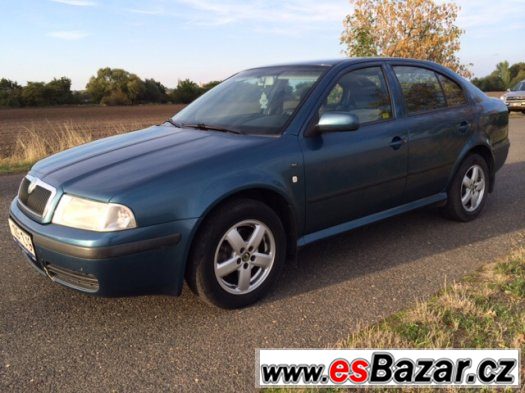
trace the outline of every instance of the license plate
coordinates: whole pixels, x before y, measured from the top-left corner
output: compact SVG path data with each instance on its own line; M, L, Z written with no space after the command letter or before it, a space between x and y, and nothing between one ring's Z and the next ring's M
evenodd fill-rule
M32 240L30 235L22 229L13 221L10 219L8 220L11 233L16 242L34 259L36 259L35 252Z

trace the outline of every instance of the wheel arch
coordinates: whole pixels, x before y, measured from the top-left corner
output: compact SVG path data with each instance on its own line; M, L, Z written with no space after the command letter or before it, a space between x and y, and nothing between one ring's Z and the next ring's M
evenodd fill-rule
M189 256L193 246L193 242L199 232L203 227L211 213L224 204L236 199L240 199L244 198L256 200L264 203L272 209L279 217L284 227L286 238L287 252L287 256L291 257L295 256L297 249L298 230L297 215L292 204L288 198L280 192L272 188L261 186L252 186L230 192L218 198L211 204L207 208L198 221L189 240Z
M490 147L486 144L482 143L478 143L465 149L458 159L455 164L447 185L447 190L451 184L454 177L465 158L472 154L477 154L484 158L488 166L489 170L489 192L492 192L494 188L495 172L495 161L494 156Z

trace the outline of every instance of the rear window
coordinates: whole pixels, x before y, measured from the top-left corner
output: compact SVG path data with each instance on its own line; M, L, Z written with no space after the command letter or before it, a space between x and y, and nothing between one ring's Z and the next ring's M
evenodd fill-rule
M395 66L394 69L396 76L401 86L408 113L411 114L419 113L446 107L446 103L444 95L437 77L433 71L423 68L408 66Z

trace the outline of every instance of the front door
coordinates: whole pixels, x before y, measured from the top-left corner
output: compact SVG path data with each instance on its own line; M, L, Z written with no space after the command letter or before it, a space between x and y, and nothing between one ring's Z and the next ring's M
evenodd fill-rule
M354 131L332 132L319 135L303 137L302 141L305 165L306 221L306 233L310 233L377 212L391 208L401 203L406 181L407 161L407 131L394 117L394 112L383 68L379 66L372 66L351 71L343 75L328 93L320 106L318 116L326 112L344 112L357 115L361 127Z

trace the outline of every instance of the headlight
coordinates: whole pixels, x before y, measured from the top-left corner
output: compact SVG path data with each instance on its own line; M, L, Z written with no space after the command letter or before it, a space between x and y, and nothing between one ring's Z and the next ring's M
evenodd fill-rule
M97 202L82 198L64 194L61 198L53 216L52 222L60 225L82 229L103 232L124 230L137 227L133 212L125 206L117 204Z
M506 97L507 96L503 95L501 97L500 95L500 100L505 101L506 101Z

